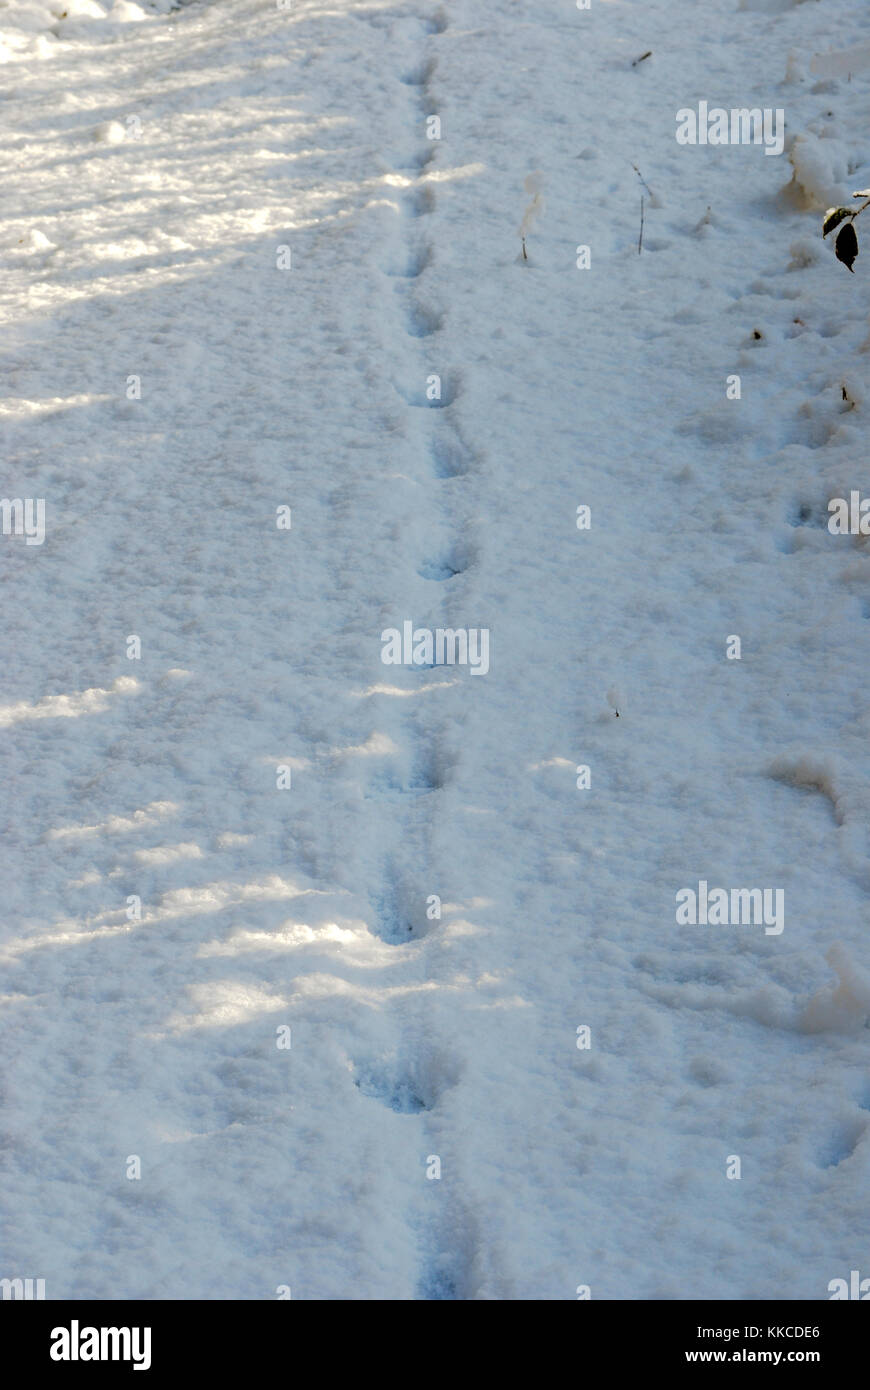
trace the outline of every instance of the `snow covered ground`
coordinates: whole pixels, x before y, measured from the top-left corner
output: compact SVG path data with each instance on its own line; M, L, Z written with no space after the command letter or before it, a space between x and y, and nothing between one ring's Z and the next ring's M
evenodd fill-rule
M538 0L291 0L196 0L188 5L15 0L0 9L2 163L0 407L4 499L45 499L45 541L1 535L3 868L0 1277L44 1277L49 1298L366 1299L576 1299L827 1299L830 1280L870 1270L866 1192L870 1167L870 771L870 545L828 531L828 499L867 494L868 247L851 276L819 235L823 209L870 184L870 12L860 0ZM699 104L784 110L786 150L677 144L675 112ZM784 891L784 927L677 924L676 894L700 883ZM404 625L488 631L490 668L383 664L381 632Z

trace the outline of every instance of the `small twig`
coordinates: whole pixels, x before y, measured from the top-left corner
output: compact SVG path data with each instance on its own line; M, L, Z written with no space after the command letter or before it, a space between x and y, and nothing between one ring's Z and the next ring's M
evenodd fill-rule
M644 198L641 194L641 205L640 228L638 247L638 254L640 255L642 251L642 244L644 221Z
M644 179L637 165L632 164L632 167L635 171L648 195L652 198L652 192Z
M644 53L634 60L633 60L631 65L635 67L643 61L653 55L651 50L650 50Z
M521 237L522 244L522 248L523 258L526 262L528 259L526 249L525 237Z

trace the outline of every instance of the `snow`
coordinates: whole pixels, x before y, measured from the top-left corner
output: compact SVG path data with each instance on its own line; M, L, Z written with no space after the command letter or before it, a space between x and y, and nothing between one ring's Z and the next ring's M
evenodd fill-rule
M574 1299L583 1284L595 1299L817 1299L866 1259L870 1105L868 550L865 537L829 533L828 500L867 490L865 248L850 276L820 236L820 210L870 183L870 13L856 0L643 0L394 3L390 0L200 0L184 5L19 0L0 10L5 208L0 230L4 497L45 499L45 541L1 535L4 747L0 1276L45 1278L48 1298L293 1299ZM785 109L785 151L677 144L676 111L709 106ZM674 895L699 883L784 891L785 927L676 925ZM382 663L382 631L487 630L490 668Z

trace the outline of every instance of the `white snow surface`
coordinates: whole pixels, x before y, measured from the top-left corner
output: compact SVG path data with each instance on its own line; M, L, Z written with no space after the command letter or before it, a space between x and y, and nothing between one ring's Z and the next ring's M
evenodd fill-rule
M291 0L196 0L192 4L16 0L0 9L2 161L0 408L4 497L45 499L45 543L1 535L3 841L0 1276L45 1278L47 1298L199 1299L425 1300L603 1299L827 1299L829 1280L870 1268L870 919L870 544L827 531L827 500L869 488L867 462L868 247L851 276L819 234L825 199L870 186L870 11L862 1L570 0ZM677 144L674 114L699 103L785 110L786 151ZM403 624L490 630L490 671L382 664L381 631ZM700 882L785 890L785 927L677 925L674 894Z

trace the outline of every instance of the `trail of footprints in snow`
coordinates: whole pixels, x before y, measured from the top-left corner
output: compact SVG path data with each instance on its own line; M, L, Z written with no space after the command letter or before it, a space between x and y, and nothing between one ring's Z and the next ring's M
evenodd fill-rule
M416 344L418 387L398 390L410 409L435 409L428 447L430 482L436 488L469 472L474 462L448 414L461 386L457 377L444 372L429 351L444 322L443 312L425 302L420 281L434 261L434 247L426 232L426 220L436 207L435 189L426 182L426 170L435 158L435 142L428 142L428 148L412 154L399 171L411 180L399 193L404 246L395 260L385 268L401 307L404 332ZM422 1049L409 1041L406 1056L357 1067L354 1081L361 1093L398 1114L425 1116L436 1107L450 1060L434 1058L431 1045ZM423 1257L416 1293L421 1300L452 1300L466 1297L472 1249L460 1249L447 1233L449 1224L438 1182L426 1182L424 1196L437 1213L419 1217L417 1235ZM410 881L392 854L385 857L379 879L370 896L374 929L384 943L399 947L422 940L437 924L423 919L419 883ZM443 773L439 751L426 737L423 728L405 726L412 745L408 769L403 779L388 770L369 784L372 799L408 805L403 814L407 831L419 813L422 799L439 789ZM460 536L435 553L420 557L419 576L444 586L470 566L474 549ZM414 94L419 127L434 113L429 85L436 69L436 58L429 56L399 77L400 82ZM443 34L448 22L441 9L432 18L419 20L427 36ZM425 381L434 372L442 378L440 399L428 400ZM421 1161L429 1151L422 1135ZM378 25L378 15L363 16ZM407 833L402 834L402 843L411 842Z
M435 190L420 181L436 155L433 142L427 148L413 153L400 170L418 180L403 188L400 195L404 240L402 251L394 262L385 268L385 273L397 282L394 288L402 306L407 336L421 340L436 336L443 324L443 314L421 302L416 282L433 262L433 244L417 225L435 210ZM391 944L400 944L413 934L412 913L400 905L405 896L391 859L386 861L381 876L382 885L370 895L379 936ZM439 785L432 748L421 744L419 730L408 735L416 739L410 770L403 781L388 771L370 783L372 794L383 796L411 793L416 797L437 789ZM428 57L399 76L399 81L416 94L417 115L420 125L432 114L429 84L436 67L435 57ZM465 568L461 550L455 549L447 555L422 559L418 572L424 577L444 582ZM460 442L454 440L432 454L434 478L457 476L462 470ZM425 379L428 368L420 367L420 388L415 391L400 391L410 407L427 406ZM443 33L448 24L443 9L431 17L418 20L427 36ZM437 404L445 408L453 400L454 390L451 382ZM378 27L384 22L377 12L363 16Z

